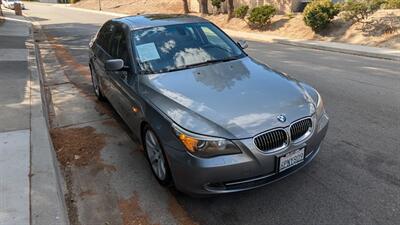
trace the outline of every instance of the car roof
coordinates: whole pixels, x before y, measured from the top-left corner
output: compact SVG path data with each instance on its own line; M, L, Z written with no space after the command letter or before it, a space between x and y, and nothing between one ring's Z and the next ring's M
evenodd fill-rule
M204 22L209 22L209 21L200 17L188 15L180 14L142 14L144 15L130 16L113 19L112 21L120 22L128 25L131 30L136 30L146 28L179 24L193 23Z

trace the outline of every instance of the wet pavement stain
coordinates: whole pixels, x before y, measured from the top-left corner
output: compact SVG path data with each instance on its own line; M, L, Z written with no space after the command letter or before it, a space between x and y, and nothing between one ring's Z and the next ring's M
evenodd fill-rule
M92 190L88 189L90 190L87 190L80 192L79 196L81 199L85 199L83 198L94 196L98 194Z
M179 225L199 225L199 223L193 221L192 219L177 201L176 198L175 198L171 196L169 200L169 206L168 208L170 212L176 220Z
M57 58L62 60L61 64L67 65L76 70L81 75L88 79L90 79L90 74L88 66L85 66L76 61L76 59L70 54L68 49L63 45L58 43L58 42L57 38L51 35L47 34L47 37L56 53Z

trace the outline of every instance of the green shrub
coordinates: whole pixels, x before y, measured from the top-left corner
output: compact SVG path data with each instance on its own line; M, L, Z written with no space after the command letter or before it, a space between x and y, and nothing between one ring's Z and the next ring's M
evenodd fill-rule
M346 20L350 20L359 21L367 19L367 18L379 9L381 8L381 6L386 2L383 0L349 0L343 4L342 3L341 8L343 12L343 18Z
M338 7L330 0L312 0L306 7L303 13L304 18L303 19L306 25L311 27L314 31L319 31L325 28L340 11L339 7Z
M385 0L387 1L383 4L383 8L388 9L400 9L400 0Z
M260 28L264 27L271 22L271 18L277 13L277 9L274 6L270 5L265 5L257 7L256 7L251 10L250 13L249 18L248 16L249 23L251 27Z
M291 13L287 13L286 16L287 16L289 20L294 18L296 16L294 14L290 12Z
M343 12L343 18L346 20L353 20L358 21L368 17L368 7L365 1L349 0L348 1L342 4L341 8Z
M239 7L234 10L234 16L238 18L244 19L248 12L249 8L249 6L247 5L243 5Z
M226 1L224 0L211 0L211 4L218 9L222 8L221 7L222 2Z

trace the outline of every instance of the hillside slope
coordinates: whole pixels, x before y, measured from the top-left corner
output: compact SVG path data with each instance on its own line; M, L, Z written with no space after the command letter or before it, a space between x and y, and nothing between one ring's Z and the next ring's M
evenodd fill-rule
M265 31L251 30L244 20L234 18L227 22L227 16L222 14L220 15L210 15L205 18L221 27L233 30L254 32L258 33L261 32L272 35L298 39L323 40L372 46L389 48L400 49L400 9L395 10L380 10L371 16L369 20L363 23L353 23L344 21L339 17L335 18L333 22L323 33L317 34L304 24L301 14L294 14L293 18L283 15L278 15L273 18L270 26ZM102 4L102 10L107 11L116 12L134 15L148 13L183 13L182 0L101 0ZM82 0L74 5L74 7L93 9L98 9L98 0ZM197 12L192 14L200 16Z

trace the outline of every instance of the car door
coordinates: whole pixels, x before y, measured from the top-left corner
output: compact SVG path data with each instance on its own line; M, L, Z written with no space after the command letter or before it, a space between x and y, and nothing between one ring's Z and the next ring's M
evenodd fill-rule
M133 132L136 132L139 122L141 109L139 102L137 101L138 97L137 93L138 81L132 61L132 54L129 33L129 29L124 30L123 23L117 26L112 38L111 48L110 46L111 57L114 59L122 59L124 62L124 70L109 72L112 84L112 89L116 98L114 101L115 107L125 122L126 122Z
M112 58L110 54L110 47L111 45L113 32L115 31L115 24L111 21L103 25L99 32L97 37L93 49L92 47L93 55L92 60L93 68L92 68L98 77L100 86L103 94L105 96L111 101L113 100L112 91L111 93L110 87L111 83L110 78L108 74L105 70L105 62Z

